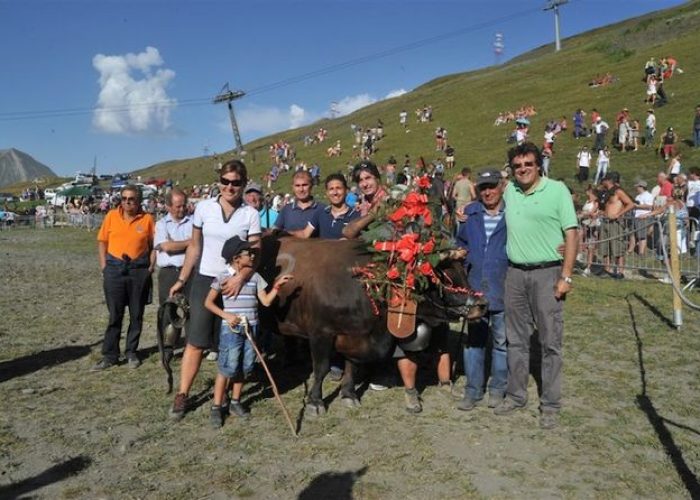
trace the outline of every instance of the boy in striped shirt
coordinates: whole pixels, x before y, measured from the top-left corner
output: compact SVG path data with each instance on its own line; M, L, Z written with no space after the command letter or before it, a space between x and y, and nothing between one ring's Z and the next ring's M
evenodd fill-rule
M214 391L214 404L211 409L210 418L212 426L219 429L223 424L223 411L228 410L221 406L230 381L233 380L233 390L229 410L240 417L248 417L249 413L240 403L244 380L250 376L254 367L255 353L252 344L248 341L242 328L242 318L247 318L251 336L255 339L258 329L258 301L268 307L277 296L280 287L292 279L292 275L282 275L276 279L270 292L266 291L268 284L256 271L236 297L222 297L223 309L217 303L223 282L246 267L253 268L255 255L251 250L250 243L235 236L226 241L222 249L222 256L227 264L227 272L215 278L205 302L205 307L222 319L219 349L218 368Z

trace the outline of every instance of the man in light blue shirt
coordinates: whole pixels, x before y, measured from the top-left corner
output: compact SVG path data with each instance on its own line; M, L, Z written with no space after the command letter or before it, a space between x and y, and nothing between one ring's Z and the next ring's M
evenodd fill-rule
M154 250L156 254L156 263L159 268L158 279L159 304L163 304L168 297L170 288L174 285L177 280L184 262L186 249L190 242L192 231L192 216L186 215L187 199L186 194L178 188L174 188L165 195L165 201L168 213L155 224ZM189 295L186 289L185 296Z

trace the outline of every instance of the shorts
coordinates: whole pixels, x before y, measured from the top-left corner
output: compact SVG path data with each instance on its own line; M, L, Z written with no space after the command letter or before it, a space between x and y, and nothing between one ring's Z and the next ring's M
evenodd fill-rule
M454 156L446 156L445 160L447 161L445 162L450 162L450 163L454 162Z
M626 244L624 240L624 229L620 220L608 220L603 223L601 227L600 240L611 240L605 241L599 246L603 257L620 257L624 255L626 250Z
M218 345L217 334L221 324L221 319L205 308L204 303L212 284L214 278L202 275L197 272L187 281L192 283L190 284L189 305L190 303L189 317L186 325L187 339L187 343L201 349L205 349ZM221 307L223 307L221 296L219 296L216 303Z
M431 329L430 338L427 348L423 351L418 352L427 352L440 354L449 352L448 340L449 324L445 323L441 323L441 324ZM416 351L403 350L401 341L397 341L394 352L392 356L395 359L406 357L408 352L409 354Z
M227 378L231 378L237 381L242 381L250 377L253 371L256 355L255 351L251 343L246 337L245 333L240 325L232 328L227 324L222 322L220 332L218 367L219 374ZM258 325L250 325L250 333L254 340L257 337Z
M646 240L650 226L654 222L647 219L635 219L634 222L635 236L638 241Z

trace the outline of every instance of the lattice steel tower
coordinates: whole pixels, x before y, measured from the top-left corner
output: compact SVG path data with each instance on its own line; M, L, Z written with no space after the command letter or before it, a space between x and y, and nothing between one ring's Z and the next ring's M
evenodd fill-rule
M233 100L243 97L246 93L240 90L236 91L231 91L227 82L222 88L219 94L213 99L213 103L216 104L226 102L228 106L231 124L235 142L235 146L234 153L239 154L243 153L243 148L239 130L236 119L232 103Z

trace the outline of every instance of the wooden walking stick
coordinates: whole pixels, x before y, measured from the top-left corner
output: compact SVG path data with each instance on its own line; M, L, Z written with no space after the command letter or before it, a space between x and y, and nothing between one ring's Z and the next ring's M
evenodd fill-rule
M244 330L246 337L253 347L259 360L263 367L271 384L273 391L275 397L281 407L285 417L294 437L297 437L296 430L289 413L280 396L277 386L269 369L263 357L250 333L248 319L244 316L240 316L241 320L240 320Z

